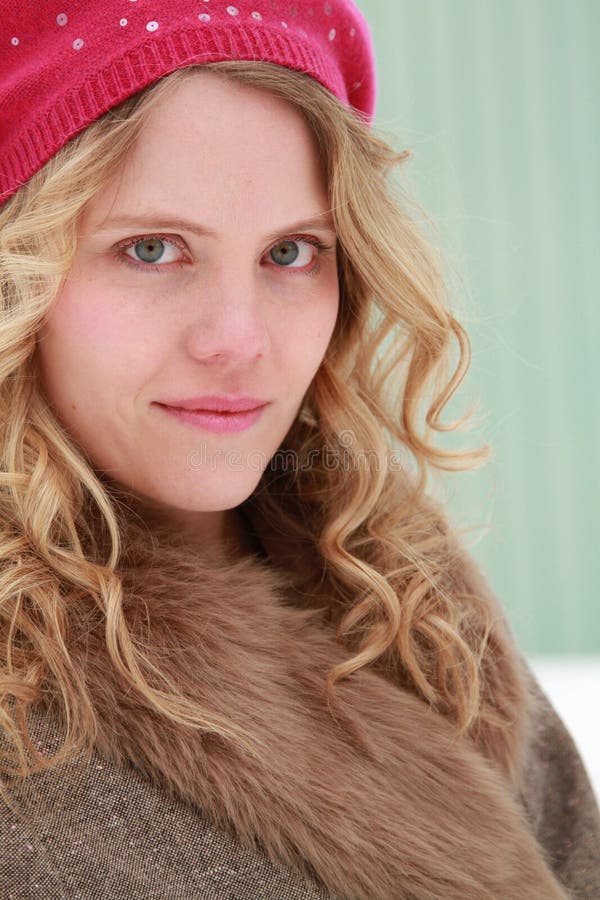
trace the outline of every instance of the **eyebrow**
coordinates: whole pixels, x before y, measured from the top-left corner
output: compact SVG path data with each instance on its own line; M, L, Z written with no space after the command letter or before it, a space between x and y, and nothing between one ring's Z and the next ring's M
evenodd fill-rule
M111 218L102 222L94 230L105 231L115 228L145 229L149 231L157 231L165 229L173 229L187 231L201 237L218 237L217 232L194 221L179 217L168 216L158 211L145 211L138 214ZM316 229L336 233L333 215L330 209L313 217L295 222L278 229L265 236L266 241L274 240L282 234L292 233Z

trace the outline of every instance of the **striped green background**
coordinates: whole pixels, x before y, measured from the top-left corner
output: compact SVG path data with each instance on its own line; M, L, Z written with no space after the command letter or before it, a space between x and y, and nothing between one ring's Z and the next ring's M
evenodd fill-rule
M474 356L470 373L444 418L447 422L478 398L484 417L474 431L440 442L443 447L476 446L482 439L493 445L493 460L481 471L440 476L440 490L456 523L477 526L466 540L505 607L522 648L529 653L600 653L600 347L599 275L600 155L600 1L588 0L359 0L358 4L370 22L377 56L379 87L376 123L399 149L408 147L414 155L398 176L432 217L441 244L457 312L469 331Z

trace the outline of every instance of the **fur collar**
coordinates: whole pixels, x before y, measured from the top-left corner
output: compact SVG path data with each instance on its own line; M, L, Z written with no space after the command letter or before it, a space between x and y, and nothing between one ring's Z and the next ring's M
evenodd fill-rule
M97 715L97 750L117 762L129 761L188 802L199 805L219 824L232 826L241 842L250 847L257 840L273 860L318 877L334 896L368 900L452 898L456 900L564 898L568 896L551 872L517 802L518 776L524 760L529 699L517 652L507 635L499 632L497 665L488 678L499 708L508 708L513 726L495 734L483 734L478 746L468 739L452 740L449 722L397 682L393 671L363 670L337 685L337 699L328 707L323 683L328 669L351 655L339 644L322 608L301 608L295 600L293 576L259 557L234 559L213 547L200 552L170 528L154 525L151 533L132 518L128 525L127 560L120 569L125 587L124 607L129 626L170 681L222 722L241 726L264 743L256 758L223 739L159 717L127 687L109 660L104 644L104 626L92 609L89 620L98 622L73 641L73 654L86 678ZM454 573L458 585L481 577L465 555ZM482 581L475 588L490 591Z

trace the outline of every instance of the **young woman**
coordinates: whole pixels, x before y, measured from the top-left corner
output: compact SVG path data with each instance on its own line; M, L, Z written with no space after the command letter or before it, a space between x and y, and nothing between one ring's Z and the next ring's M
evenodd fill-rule
M372 131L374 68L367 24L350 2L108 0L100 5L65 0L7 7L0 25L0 277L2 304L0 360L0 697L1 796L0 883L6 898L315 898L511 900L600 896L600 819L578 751L521 656L500 605L426 485L430 469L470 468L485 461L487 450L447 453L433 445L442 412L469 367L469 338L449 310L437 259L387 178L403 159ZM460 363L450 372L456 340Z

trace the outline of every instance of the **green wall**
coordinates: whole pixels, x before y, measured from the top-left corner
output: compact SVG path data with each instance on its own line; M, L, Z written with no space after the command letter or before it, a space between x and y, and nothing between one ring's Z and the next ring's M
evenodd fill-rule
M358 0L370 24L377 55L379 83L376 123L399 149L410 148L414 158L399 171L400 181L414 194L436 224L459 316L469 331L474 355L470 372L444 418L447 422L478 398L484 417L477 428L440 445L473 447L486 440L494 447L493 460L480 472L440 475L450 512L457 524L477 526L466 540L502 602L522 648L528 653L600 653L600 364L599 360L600 156L600 1L588 0Z

